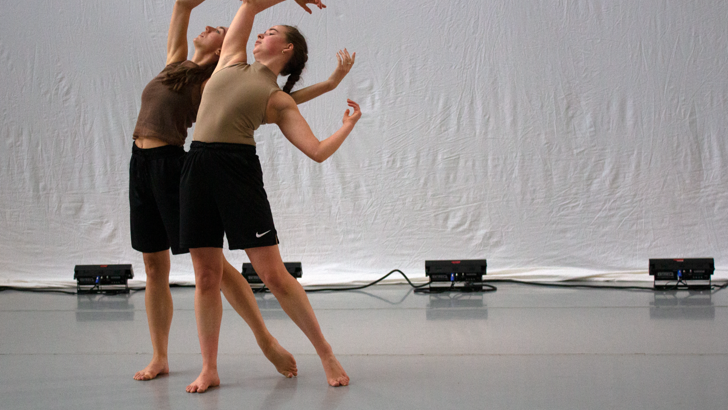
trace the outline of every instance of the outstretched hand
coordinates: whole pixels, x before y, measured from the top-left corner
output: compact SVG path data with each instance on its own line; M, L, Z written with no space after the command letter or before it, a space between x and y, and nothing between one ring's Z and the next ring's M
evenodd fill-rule
M334 87L338 86L338 85L349 72L355 63L355 59L356 53L350 55L346 47L342 52L340 49L336 56L338 61L337 67L330 77L329 80L334 82Z
M361 117L362 113L361 114L360 106L355 102L349 99L347 99L348 106L353 108L353 112L350 112L348 108L344 114L343 121L344 125L350 125L353 127Z
M308 4L313 4L319 8L320 9L326 8L326 5L322 4L322 0L296 0L296 4L297 2L304 10L310 14L312 14L312 10L306 5Z

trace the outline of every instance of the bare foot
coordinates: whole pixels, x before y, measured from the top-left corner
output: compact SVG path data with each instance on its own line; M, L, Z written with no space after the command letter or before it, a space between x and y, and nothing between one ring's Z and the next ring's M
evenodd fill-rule
M148 366L134 375L135 380L145 381L153 379L160 375L167 374L169 373L168 361L164 360L157 360L153 359L148 365Z
M203 369L199 376L194 382L187 386L186 391L189 393L202 393L208 390L208 388L213 387L219 386L220 382L217 371L215 370L207 370Z
M336 358L332 353L331 355L321 359L326 374L327 380L329 385L334 387L343 386L347 386L350 380L348 376L345 371Z
M272 342L267 346L260 345L261 349L268 360L275 366L277 371L286 377L291 378L297 376L297 369L296 362L292 354L290 353L281 346L275 338L272 338Z

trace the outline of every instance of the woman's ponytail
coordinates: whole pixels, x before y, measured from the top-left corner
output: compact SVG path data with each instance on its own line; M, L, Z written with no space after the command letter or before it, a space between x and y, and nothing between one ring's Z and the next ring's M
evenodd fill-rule
M283 88L283 91L290 94L291 91L296 82L300 80L301 74L308 60L308 52L306 40L297 28L292 26L284 26L286 29L286 38L293 46L293 55L281 72L282 75L287 75L289 76L286 83Z

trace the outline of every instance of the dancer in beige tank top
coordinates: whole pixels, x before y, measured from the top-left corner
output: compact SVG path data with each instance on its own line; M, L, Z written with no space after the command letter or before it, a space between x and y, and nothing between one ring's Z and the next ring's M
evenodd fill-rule
M258 35L253 49L254 63L248 64L247 46L255 15L284 0L246 0L240 7L224 40L220 59L202 98L192 145L183 169L180 187L181 222L180 243L190 249L196 277L195 305L199 339L202 352L203 368L197 379L187 387L187 392L202 392L220 383L217 371L217 352L222 311L219 288L223 270L222 237L226 235L231 249L244 249L259 276L280 302L282 308L310 340L321 360L329 386L349 385L349 378L323 334L303 288L285 269L278 246L278 238L263 185L252 132L262 123L276 124L289 141L311 159L321 163L332 155L343 143L361 116L361 111L355 102L348 100L349 109L344 113L342 126L332 135L320 141L314 135L289 93L300 76L307 59L307 46L302 35L294 27L277 25ZM276 81L279 74L289 75L286 85L279 91ZM295 0L308 11L307 3L324 8L320 1Z

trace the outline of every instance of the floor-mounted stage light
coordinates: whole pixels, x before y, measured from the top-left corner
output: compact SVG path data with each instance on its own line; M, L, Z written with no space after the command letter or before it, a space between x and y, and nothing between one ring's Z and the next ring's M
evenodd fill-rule
M263 282L254 269L252 263L244 263L241 272L250 285L254 288L259 288L264 286ZM302 277L302 273L301 262L283 262L286 269L293 277L297 279Z
M482 283L484 274L486 276L487 263L485 259L480 260L435 260L425 261L425 273L430 279L430 289L446 287L459 290L470 291L483 291Z
M714 272L714 258L693 258L691 259L649 259L649 274L654 277L654 289L709 289L711 286L711 277Z
M77 282L77 293L129 293L128 280L134 278L132 264L124 264L120 265L76 265L74 269L74 278Z

